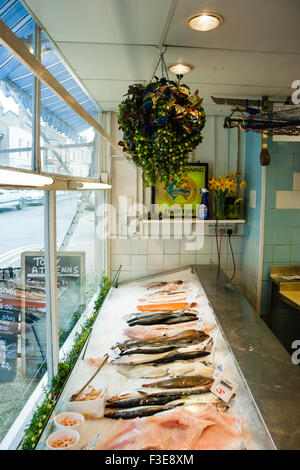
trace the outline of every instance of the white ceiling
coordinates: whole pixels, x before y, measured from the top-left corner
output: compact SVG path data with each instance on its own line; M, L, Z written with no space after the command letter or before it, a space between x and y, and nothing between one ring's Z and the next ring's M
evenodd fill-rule
M290 96L293 91L290 87L293 80L300 79L300 46L299 35L300 13L300 0L107 0L26 0L27 5L45 28L87 89L99 103L103 110L116 110L129 84L150 79L154 71L158 58L157 46L164 44L168 46L165 58L167 65L181 61L193 65L193 70L183 79L193 90L198 88L206 106L211 106L210 95L257 97L262 95L275 96ZM224 24L218 29L204 33L191 30L187 25L187 19L202 11L209 11L221 14L224 18Z

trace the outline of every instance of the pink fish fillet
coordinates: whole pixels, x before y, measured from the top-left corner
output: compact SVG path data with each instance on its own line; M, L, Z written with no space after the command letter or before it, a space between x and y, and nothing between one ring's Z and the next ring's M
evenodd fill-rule
M206 428L198 440L194 448L198 450L238 450L244 437L239 431L236 424L236 418L225 413L218 412L216 408L209 406L202 411L202 419L214 421L214 425Z
M137 325L126 329L125 333L129 339L138 339L142 340L151 339L155 337L165 336L168 337L172 336L185 330L193 329L197 328L198 321L192 321L194 322L189 322L172 325L167 326L165 325L148 325L150 326L140 325L142 326ZM206 333L207 333L215 327L212 325L205 325L200 329Z
M236 427L234 418L217 411L212 405L208 404L204 409L194 407L191 409L184 407L179 407L165 413L162 413L147 417L134 419L129 422L121 420L118 431L98 447L99 450L178 450L215 449L238 448L242 438Z

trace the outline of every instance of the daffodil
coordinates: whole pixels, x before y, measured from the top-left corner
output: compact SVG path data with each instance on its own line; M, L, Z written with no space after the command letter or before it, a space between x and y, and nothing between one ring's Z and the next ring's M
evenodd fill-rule
M238 198L234 201L234 205L236 205L240 203L243 199L242 198Z
M246 184L245 180L244 182L243 180L240 184L240 189L241 189L245 188Z
M224 180L220 182L220 189L224 192L227 188L226 181Z

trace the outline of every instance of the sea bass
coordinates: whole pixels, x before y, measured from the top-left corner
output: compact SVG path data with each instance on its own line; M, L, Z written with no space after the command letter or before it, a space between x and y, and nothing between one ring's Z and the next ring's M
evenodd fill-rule
M127 364L131 365L152 363L155 364L164 364L178 360L187 360L199 358L208 356L210 353L210 351L202 350L194 350L187 352L182 352L174 351L157 354L134 354L125 356L121 356L116 358L112 360L113 363L122 364Z
M186 389L154 390L143 392L134 391L109 398L106 402L106 408L121 409L152 405L162 405L181 399L185 399L190 396L196 397L201 395L202 399L202 402L211 402L213 398L216 399L215 395L210 392L208 386L199 386Z
M178 377L145 384L142 385L142 387L151 388L168 388L166 389L175 388L187 388L201 386L212 386L214 379L210 377L206 377L200 375L196 376L190 376Z
M136 317L129 320L127 322L130 327L137 325L145 325L164 324L168 325L186 322L194 321L198 318L196 314L186 313L181 314L173 312L166 315L152 315L140 318Z
M207 348L210 348L213 343L213 339L206 335L207 336L197 343L193 342L190 344L184 344L176 343L168 345L169 344L161 345L147 345L126 350L120 352L118 357L138 354L150 354L148 355L158 354L170 351L175 351L181 354L198 351L202 351Z
M130 340L123 343L118 343L114 345L112 349L118 349L122 352L126 351L139 349L143 350L151 350L156 349L162 347L171 347L171 348L200 343L209 338L207 334L202 331L198 330L187 330L170 337L165 337L159 336L146 341L147 340Z
M204 409L207 405L207 403L202 403L198 401L195 402L191 401L179 400L163 405L153 405L136 407L124 409L105 411L104 417L112 419L128 419L141 418L146 416L150 416L161 412L174 409L175 407L188 405L191 406L191 405L199 407L199 410ZM215 407L221 411L227 411L228 406L222 403L218 402L211 402L210 405Z

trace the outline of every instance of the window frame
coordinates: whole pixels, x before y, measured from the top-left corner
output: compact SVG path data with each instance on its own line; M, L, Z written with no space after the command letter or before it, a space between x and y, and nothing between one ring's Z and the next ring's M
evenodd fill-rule
M73 98L41 63L41 40L42 30L46 33L53 46L61 56L65 64L65 59L58 50L45 30L39 23L25 4L26 9L32 17L35 23L33 39L33 55L25 45L8 27L0 18L0 42L19 60L24 64L33 75L32 111L32 169L29 170L0 165L0 169L11 170L9 171L47 176L53 178L54 183L50 186L35 186L34 189L45 191L44 220L44 235L47 306L46 310L47 322L47 372L37 386L0 445L0 449L17 449L22 439L24 430L32 415L32 411L41 400L43 395L43 387L51 382L57 372L59 360L71 349L76 332L80 330L82 322L92 314L95 298L93 297L64 344L60 350L58 344L59 340L58 321L57 289L56 228L56 191L70 191L69 185L70 181L101 183L100 178L81 177L42 171L40 140L41 128L40 123L41 105L41 75L46 72L48 82L42 80L55 93L96 131L94 154L94 162L96 173L101 175L101 170L106 168L102 156L104 147L100 141L100 135L119 153L124 155L123 151L112 139L102 126ZM107 241L99 240L95 237L96 252L104 256L103 267L107 269ZM27 186L1 184L0 188L9 189L33 189L33 187ZM76 75L68 69L83 89L87 92ZM103 195L102 201L106 200L105 189L98 189ZM99 111L97 118L100 120L101 110L95 101ZM70 160L73 152L70 148ZM97 217L95 213L95 223L97 223Z

